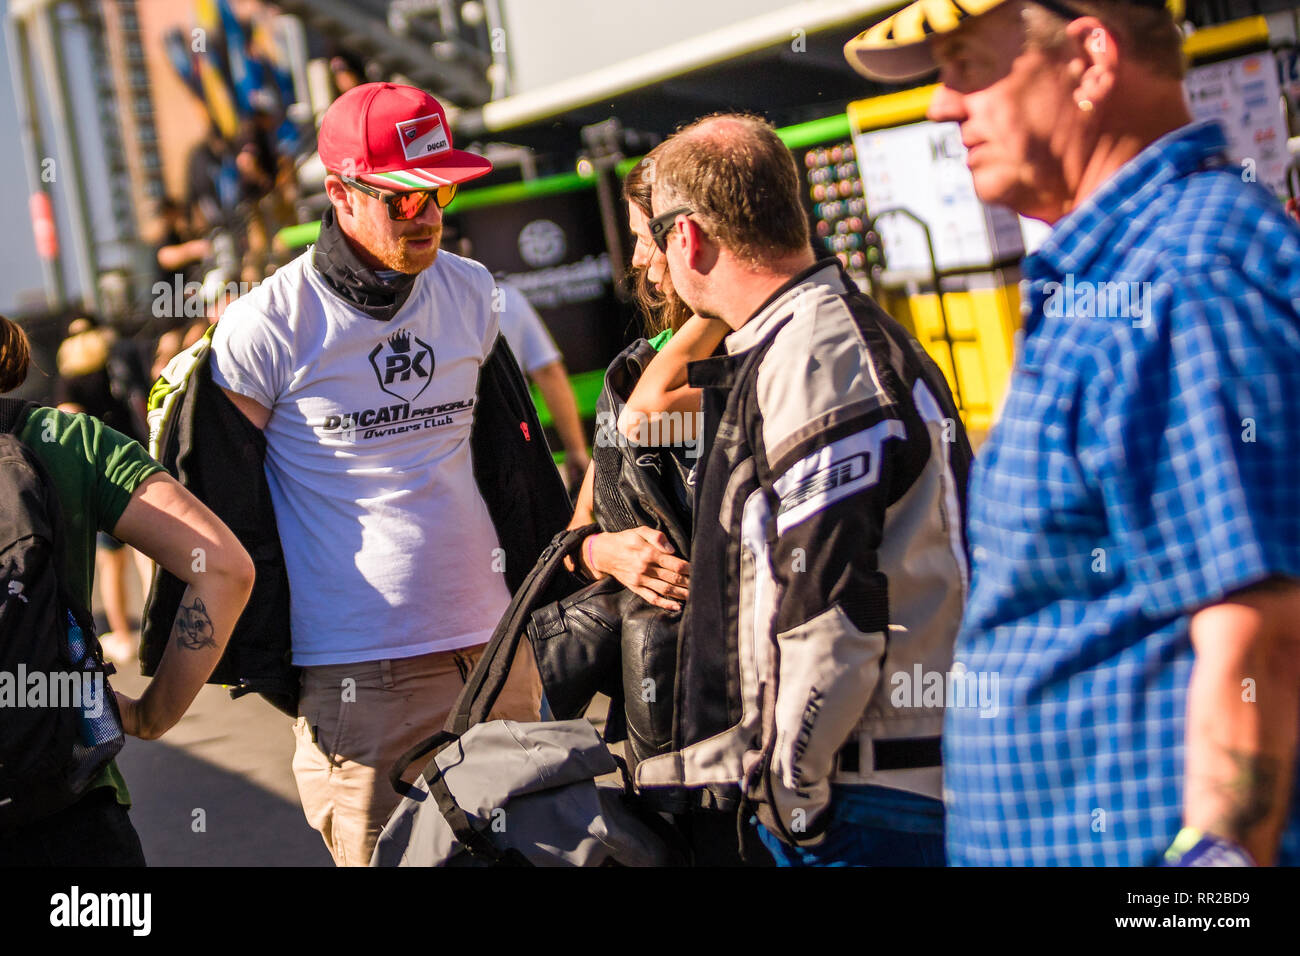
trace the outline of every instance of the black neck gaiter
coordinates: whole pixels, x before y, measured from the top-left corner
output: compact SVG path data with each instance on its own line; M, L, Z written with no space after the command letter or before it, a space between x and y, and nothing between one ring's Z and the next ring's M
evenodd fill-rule
M327 208L322 218L320 233L313 252L313 265L329 288L354 307L377 320L388 321L399 311L411 292L418 275L412 274L399 274L388 282L380 278L360 260L337 223L333 206Z

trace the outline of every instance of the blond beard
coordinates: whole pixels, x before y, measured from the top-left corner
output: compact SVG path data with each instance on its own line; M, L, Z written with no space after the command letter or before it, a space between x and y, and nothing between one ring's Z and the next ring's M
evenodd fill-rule
M354 218L351 226L359 234L352 236L354 244L363 247L368 254L381 263L382 267L408 274L416 274L431 266L436 258L442 231L441 223L432 226L426 234L434 240L428 251L410 249L409 242L412 238L424 237L425 233L396 236L368 229L368 224L359 218Z
M383 263L384 267L408 274L416 274L430 267L436 259L439 250L440 228L433 233L434 241L430 249L422 251L409 248L408 241L411 237L403 236L385 243L383 249L371 249L372 254Z

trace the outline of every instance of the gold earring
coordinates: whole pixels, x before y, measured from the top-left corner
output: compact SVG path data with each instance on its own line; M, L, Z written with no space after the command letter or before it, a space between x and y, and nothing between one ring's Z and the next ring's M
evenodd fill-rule
M1077 101L1077 105L1080 110L1085 113L1093 111L1093 104L1091 100L1085 98Z

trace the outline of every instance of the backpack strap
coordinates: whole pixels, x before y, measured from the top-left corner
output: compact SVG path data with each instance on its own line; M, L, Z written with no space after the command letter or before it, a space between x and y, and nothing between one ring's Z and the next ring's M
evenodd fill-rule
M500 850L482 830L476 828L466 812L457 802L447 786L442 771L431 760L432 774L426 767L426 784L444 819L456 838L472 856L484 862L497 866L533 866L515 847L505 851Z
M389 781L395 792L404 797L418 798L418 790L400 779L408 767L418 759L439 749L446 744L458 739L458 735L441 730L436 733L418 742L398 757L389 772Z
M37 403L11 398L0 398L0 433L7 433L17 435L24 427L33 409L40 407Z
M579 549L586 537L599 531L598 525L593 524L559 532L544 550L518 590L505 614L497 626L444 725L444 729L458 736L468 731L470 727L485 720L504 687L527 623L538 606L545 603L552 583L561 573L568 574L562 560Z

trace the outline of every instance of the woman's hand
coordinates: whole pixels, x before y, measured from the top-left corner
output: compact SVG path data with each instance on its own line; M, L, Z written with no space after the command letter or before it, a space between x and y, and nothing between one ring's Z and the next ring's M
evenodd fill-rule
M115 696L125 734L142 739L155 739L158 735L149 731L144 725L139 701L117 691L113 691Z
M673 600L684 601L688 595L690 567L687 561L675 556L673 548L665 534L647 527L639 527L624 532L595 534L586 540L579 552L583 563L597 578L608 574L652 605L672 611L679 611L682 606Z

